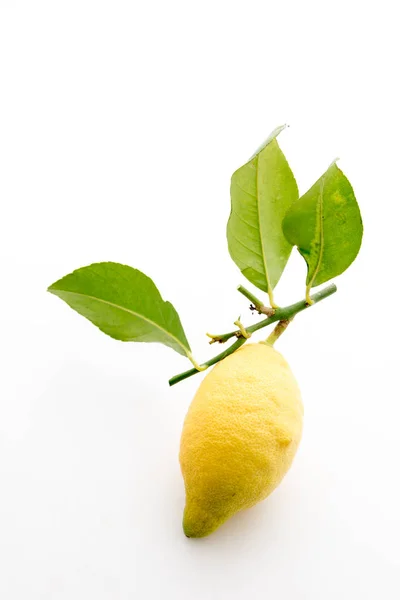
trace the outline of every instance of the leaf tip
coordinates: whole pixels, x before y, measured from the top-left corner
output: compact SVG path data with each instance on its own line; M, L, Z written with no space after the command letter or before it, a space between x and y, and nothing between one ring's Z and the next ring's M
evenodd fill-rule
M281 125L274 129L268 137L266 142L265 145L266 145L275 139L276 139L277 136L288 127L288 124L284 123L286 124Z
M57 291L59 291L59 287L56 285L62 280L57 280L47 287L46 291L53 294L57 294Z
M331 163L328 168L329 169L333 166L337 166L337 163L340 159L340 157L336 157Z
M286 123L275 128L269 135L266 139L257 149L254 153L249 160L251 160L260 153L262 152L262 150L278 137L278 135L288 126Z

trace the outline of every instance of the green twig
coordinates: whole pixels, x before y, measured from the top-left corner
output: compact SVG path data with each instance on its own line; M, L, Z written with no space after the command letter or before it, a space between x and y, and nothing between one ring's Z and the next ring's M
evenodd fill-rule
M203 366L207 368L213 365L222 360L227 356L231 354L243 345L248 339L241 337L233 344L224 351L211 359L205 362ZM173 377L169 381L169 385L171 386L199 372L197 369L193 368Z
M265 306L262 301L260 301L257 297L244 287L241 285L236 289L249 300L250 300L252 304L251 308L256 310L260 314L266 314L267 316L271 316L275 313L275 309Z
M247 332L252 333L277 321L288 319L300 312L308 308L313 305L308 304L305 300L301 300L301 301L283 308L276 309L273 315L253 325L246 327ZM312 296L313 304L318 302L335 293L337 289L335 284L331 284L322 290L316 293ZM241 335L240 330L235 330L230 332L216 336L219 342L223 343L227 341L232 337L240 337Z
M335 284L331 284L322 290L316 293L311 298L314 304L310 305L304 300L283 308L278 308L273 315L257 323L246 328L247 333L252 333L269 325L277 321L290 320L298 313L304 310L335 293L337 289ZM224 351L201 365L202 370L209 367L222 360L242 346L246 341L239 329L231 332L218 336L219 340L224 342L233 337L237 337L237 341ZM199 370L194 368L173 377L168 381L171 386L199 372Z
M256 309L259 307L263 306L263 303L253 294L243 286L239 285L237 288L238 291L249 300L253 304Z

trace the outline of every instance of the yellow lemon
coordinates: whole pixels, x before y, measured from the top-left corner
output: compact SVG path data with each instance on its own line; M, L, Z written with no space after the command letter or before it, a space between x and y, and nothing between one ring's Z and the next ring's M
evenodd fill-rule
M237 511L250 507L267 497L278 485L290 467L300 441L302 429L303 406L298 386L288 364L278 351L264 343L246 345L216 365L202 382L191 404L185 420L181 439L180 460L186 491L186 503L183 520L183 530L188 537L203 537L210 534Z

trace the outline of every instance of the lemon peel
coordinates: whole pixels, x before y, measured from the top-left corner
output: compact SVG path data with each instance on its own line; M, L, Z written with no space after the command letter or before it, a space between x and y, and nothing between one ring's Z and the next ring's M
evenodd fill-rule
M267 497L278 485L290 467L301 438L303 409L299 388L289 367L282 355L269 345L259 343L246 345L216 365L201 383L185 419L181 440L180 461L186 489L186 503L183 520L183 530L188 537L203 537L210 534L235 513L252 506Z

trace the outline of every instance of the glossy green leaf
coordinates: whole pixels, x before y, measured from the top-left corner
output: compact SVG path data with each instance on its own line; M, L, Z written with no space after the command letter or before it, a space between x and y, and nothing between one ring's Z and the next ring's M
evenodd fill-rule
M88 319L102 331L117 340L139 342L158 342L170 347L183 355L190 355L190 348L178 315L174 307L168 302L163 300L157 288L151 279L138 270L118 263L104 262L80 268L51 285L48 291L64 300L69 306Z
M363 228L360 211L351 184L334 162L326 172L289 210L283 222L283 231L289 242L297 247L306 261L308 268L306 283L307 287L307 295L312 287L322 284L345 271L354 260L360 250Z
M233 174L231 181L231 211L227 227L227 236L230 255L245 277L261 290L269 293L272 306L273 304L272 290L279 280L289 257L292 247L283 234L282 229L282 221L288 209L298 198L298 189L295 179L286 159L277 142L276 137L284 127L276 129L253 157Z

